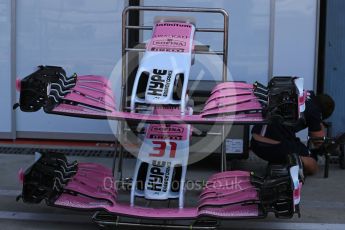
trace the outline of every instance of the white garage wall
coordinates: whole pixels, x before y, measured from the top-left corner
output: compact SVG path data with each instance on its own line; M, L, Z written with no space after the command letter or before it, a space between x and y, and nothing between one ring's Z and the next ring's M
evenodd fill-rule
M314 89L315 64L316 46L317 20L318 0L276 0L275 15L274 40L274 56L273 75L288 76L297 76L304 77L305 81L305 88L310 90Z
M34 71L34 67L40 65L58 65L64 67L68 74L78 73L79 75L92 74L109 77L114 67L121 57L121 36L121 16L125 1L109 0L96 1L92 0L75 0L71 1L61 0L17 0L17 76L24 77ZM18 110L16 114L18 136L40 137L43 133L43 137L53 136L55 138L63 138L70 137L83 139L87 138L84 134L112 134L108 121L95 120L48 115L43 112L35 113L24 113ZM66 133L62 137L59 133Z
M120 69L113 69L120 60L121 50L121 16L126 0L104 0L100 1L86 0L16 0L17 5L16 14L17 23L16 38L17 42L16 53L17 76L23 77L32 72L35 66L43 64L52 65L61 65L71 74L75 72L82 74L96 74L114 78L121 77ZM226 9L230 14L229 47L229 68L234 80L244 80L251 83L256 80L266 83L271 72L275 75L295 75L304 77L306 81L306 87L312 90L314 83L315 38L316 32L317 6L318 0L219 0L215 1L207 0L170 1L166 0L143 0L144 5L203 7L217 7ZM93 139L98 135L100 139L113 135L107 121L94 120L47 115L42 112L30 114L16 111L16 124L19 137L68 138ZM16 131L12 129L11 120L11 89L11 75L10 48L11 41L10 0L0 0L0 75L1 79L0 102L2 108L0 124L0 136ZM221 78L220 65L219 60L198 55L192 78L196 78L201 71L206 79L213 75L217 80ZM222 34L212 35L206 33L197 35L197 41L211 46L213 50L218 50L221 46ZM201 27L214 27L222 22L222 16L207 17L189 14L197 19L197 25ZM270 41L270 7L271 3L275 3L274 13L275 17L273 35ZM151 25L154 14L145 13L143 23ZM143 37L147 40L151 35L146 32ZM274 45L270 53L270 42ZM268 62L272 53L272 63Z
M11 0L0 0L0 83L0 107L1 105L0 114L0 138L10 138L12 134L12 113L11 86Z
M167 0L143 0L143 6L169 6L192 7L224 8L230 15L229 32L229 63L229 69L233 77L233 80L237 80L251 82L258 81L266 83L268 78L269 60L269 39L270 17L270 0L219 0L215 1L205 0L187 0L189 1L177 0L173 1ZM212 79L214 75L216 79L221 81L221 59L210 56L198 55L196 58L196 65L192 68L191 79L195 78L201 72L205 73L204 79ZM195 17L196 21L197 27L222 27L224 18L220 15L195 14L189 13L180 15ZM195 39L203 44L210 45L212 50L220 50L222 47L222 34L206 33L198 33ZM146 12L144 18L144 23L151 26L155 15L179 15L175 13L156 13ZM143 34L145 40L150 38L151 32ZM220 70L220 72L213 73L215 70ZM211 62L218 63L210 65Z
M274 76L297 76L304 77L305 89L314 90L315 72L316 61L315 57L317 54L316 45L318 6L318 0L276 0L275 12L274 40L273 73ZM306 129L297 134L304 141L306 141L308 134Z

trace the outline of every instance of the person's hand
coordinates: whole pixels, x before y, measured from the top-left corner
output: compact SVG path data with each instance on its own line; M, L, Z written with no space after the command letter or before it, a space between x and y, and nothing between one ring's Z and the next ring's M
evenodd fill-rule
M312 146L308 147L312 149L317 149L321 147L324 144L325 140L325 128L323 124L321 122L320 127L321 125L321 130L317 131L315 131L309 132L310 142L309 144Z
M322 137L309 136L308 145L308 147L310 150L319 149L325 144L325 139L326 138Z
M311 141L312 148L317 149L318 149L324 144L325 140L324 138L316 138L312 140Z

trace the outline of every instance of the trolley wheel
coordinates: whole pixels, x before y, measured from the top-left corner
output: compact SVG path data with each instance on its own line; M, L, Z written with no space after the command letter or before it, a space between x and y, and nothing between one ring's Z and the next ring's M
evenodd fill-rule
M345 148L345 145L344 144L340 146L339 161L339 165L341 169L345 169L345 150L344 152Z
M330 159L330 155L331 154L327 153L325 155L325 163L324 174L324 178L328 178L329 177L329 173Z

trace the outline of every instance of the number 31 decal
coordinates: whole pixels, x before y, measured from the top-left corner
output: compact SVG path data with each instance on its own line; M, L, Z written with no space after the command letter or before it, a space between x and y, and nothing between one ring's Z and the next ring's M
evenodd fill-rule
M157 146L152 148L154 149L153 150L158 152L155 153L150 153L149 156L152 157L163 157L165 154L167 146L167 143L162 141L152 141L153 144ZM178 145L174 142L169 142L170 147L171 145L169 156L171 158L175 158L177 146Z

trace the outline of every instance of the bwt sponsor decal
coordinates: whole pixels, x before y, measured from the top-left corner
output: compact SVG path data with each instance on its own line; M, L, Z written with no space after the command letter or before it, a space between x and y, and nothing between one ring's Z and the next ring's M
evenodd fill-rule
M171 80L172 71L155 69L153 70L153 74L151 77L147 94L150 95L158 97L164 96L166 97L167 96ZM167 76L165 81L164 79L164 77Z
M186 42L170 39L166 39L168 40L161 40L155 41L154 40L153 45L161 46L176 47L184 47L186 46Z
M155 132L166 133L183 133L184 129L185 128L170 126L153 126L151 129L151 131Z
M147 189L152 191L159 192L167 192L168 182L169 181L171 164L170 162L160 161L156 161L155 159L152 163L152 169L151 167L148 181L147 188Z

